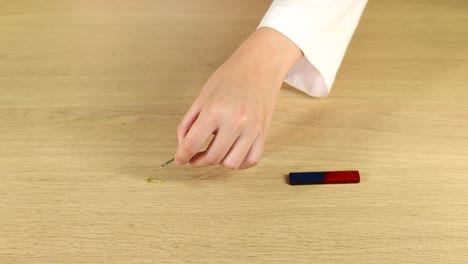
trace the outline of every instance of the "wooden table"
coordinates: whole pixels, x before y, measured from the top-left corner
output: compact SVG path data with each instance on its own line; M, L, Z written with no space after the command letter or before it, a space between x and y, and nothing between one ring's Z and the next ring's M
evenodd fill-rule
M262 162L252 169L236 171L215 167L203 169L172 165L162 170L157 169L158 165L172 156L176 146L176 126L210 73L221 64L256 26L271 1L244 0L110 1L7 1L0 4L0 263L464 263L468 257L468 2L455 0L409 1L370 1L345 58L332 93L327 99L314 99L285 86L280 96ZM291 171L345 170L358 169L362 177L361 184L292 186L285 183L285 175ZM165 179L165 183L146 183L146 177Z

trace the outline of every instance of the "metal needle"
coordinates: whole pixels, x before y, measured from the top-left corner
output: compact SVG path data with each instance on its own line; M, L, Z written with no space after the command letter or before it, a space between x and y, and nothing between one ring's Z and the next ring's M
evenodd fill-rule
M171 159L160 165L159 169L160 167L160 169L163 168L168 165L174 161L174 158Z

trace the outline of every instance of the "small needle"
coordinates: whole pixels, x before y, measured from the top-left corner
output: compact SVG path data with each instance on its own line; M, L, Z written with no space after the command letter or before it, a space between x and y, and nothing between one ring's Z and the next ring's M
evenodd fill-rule
M174 158L171 159L160 165L159 169L160 167L160 169L163 168L168 165L174 161Z

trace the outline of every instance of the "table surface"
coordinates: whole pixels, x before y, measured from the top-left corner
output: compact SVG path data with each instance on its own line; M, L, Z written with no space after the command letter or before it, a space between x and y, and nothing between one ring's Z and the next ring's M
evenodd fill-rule
M0 20L0 263L462 263L468 256L468 2L456 0L408 1L370 1L347 52L331 95L325 99L312 98L285 85L281 93L269 133L264 156L260 164L248 170L233 171L219 167L196 169L171 165L160 171L157 166L172 156L176 146L176 126L211 72L226 59L259 22L270 2L266 0L88 1L8 1L1 1ZM284 176L291 171L360 170L361 184L289 186ZM165 179L165 183L146 183L146 177Z

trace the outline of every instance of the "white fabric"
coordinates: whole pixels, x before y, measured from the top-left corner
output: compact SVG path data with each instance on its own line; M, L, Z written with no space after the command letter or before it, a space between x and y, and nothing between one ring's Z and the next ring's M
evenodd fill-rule
M368 0L274 0L259 26L275 29L293 41L303 52L304 56L290 71L285 81L292 86L312 96L323 97L328 95L332 86L348 45L356 28L366 4Z

